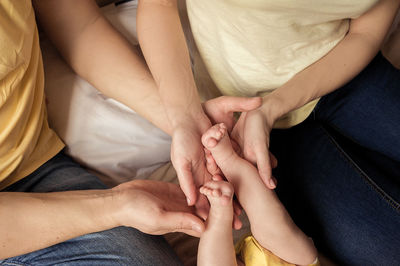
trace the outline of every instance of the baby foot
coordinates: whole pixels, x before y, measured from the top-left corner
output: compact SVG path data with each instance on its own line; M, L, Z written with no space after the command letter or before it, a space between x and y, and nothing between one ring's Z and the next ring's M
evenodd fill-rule
M214 179L213 181L209 181L203 185L200 189L200 193L201 193L207 197L212 207L213 206L217 206L215 207L231 205L232 201L233 194L233 186L229 183L225 181L219 180L218 181Z
M229 182L223 181L219 179L213 178L213 180L206 183L200 188L200 193L207 197L211 205L209 219L212 223L212 220L218 220L222 219L227 220L231 223L233 219L233 207L232 200L234 192L233 187Z
M202 141L203 145L207 148L211 148L215 147L220 140L225 136L227 130L226 126L222 123L212 126L210 129L208 129L206 133L204 133L202 137Z
M200 188L200 192L207 197L211 205L208 217L206 221L206 228L200 239L198 254L198 265L236 265L235 253L234 250L232 233L233 211L232 199L234 193L233 187L230 183L223 181L220 176L214 176L212 181L208 181Z
M233 149L228 135L226 126L222 122L221 124L217 124L213 126L204 133L202 137L202 143L211 153L217 165L221 168L223 173L225 168L230 166L225 163L231 164L233 162L229 159L233 159L236 154Z

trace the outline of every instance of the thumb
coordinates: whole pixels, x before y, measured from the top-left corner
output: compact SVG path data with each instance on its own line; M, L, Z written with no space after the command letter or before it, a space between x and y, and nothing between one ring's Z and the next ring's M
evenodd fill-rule
M175 167L180 186L182 190L186 197L188 205L192 206L196 203L197 199L197 195L196 188L193 177L191 169L191 163L189 162L185 162L187 163L179 164Z
M226 96L222 98L221 97L221 101L224 101L225 107L225 111L228 112L246 112L259 108L262 104L262 98L260 97L240 97Z
M274 181L273 181L271 177L272 175L271 162L269 156L268 157L269 153L270 152L262 150L257 152L256 152L255 156L256 154L257 167L262 180L266 186L270 189L275 189L276 185Z
M190 213L186 212L165 212L162 218L165 229L169 232L182 232L194 236L199 237L205 229L204 222L198 217Z

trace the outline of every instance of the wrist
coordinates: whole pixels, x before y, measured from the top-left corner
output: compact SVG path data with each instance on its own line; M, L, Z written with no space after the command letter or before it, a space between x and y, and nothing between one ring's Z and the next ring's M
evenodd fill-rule
M101 199L103 203L102 216L102 221L108 226L106 227L112 228L121 226L125 226L124 225L121 218L123 214L123 201L121 196L122 192L119 185L115 187L107 190L107 193Z
M272 125L281 117L285 114L284 105L283 100L278 97L272 94L270 94L265 96L264 95L262 105L259 109L261 110L265 117L268 123Z
M201 132L202 133L203 133L211 127L211 122L202 109L194 111L187 113L182 114L179 116L175 117L173 121L171 121L173 132L179 129L182 129L195 128Z

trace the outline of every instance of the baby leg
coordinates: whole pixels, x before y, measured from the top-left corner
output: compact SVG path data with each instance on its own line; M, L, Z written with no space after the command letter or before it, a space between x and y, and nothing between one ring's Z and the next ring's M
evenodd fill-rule
M317 253L312 241L295 225L288 213L277 197L274 191L266 188L261 179L256 168L252 164L238 156L233 150L228 136L226 132L226 127L220 124L214 126L205 133L202 138L203 145L211 152L217 164L225 176L234 187L235 192L239 200L250 220L252 234L262 246L281 258L291 263L302 265L310 264L315 260Z
M200 188L200 193L204 194L208 199L211 205L209 215L206 221L206 228L200 239L197 262L200 266L204 265L211 266L228 266L237 265L233 243L232 229L233 215L232 196L233 198L233 189L232 185L224 181L209 181Z

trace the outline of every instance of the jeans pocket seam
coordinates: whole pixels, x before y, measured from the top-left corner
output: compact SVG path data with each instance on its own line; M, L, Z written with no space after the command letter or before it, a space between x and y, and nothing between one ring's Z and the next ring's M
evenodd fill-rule
M353 168L357 171L367 185L372 189L388 204L392 207L395 211L400 212L400 203L398 202L389 195L377 184L372 180L372 178L368 176L368 174L363 171L357 164L343 149L335 139L331 135L326 129L323 125L322 128L327 135L331 142L338 150L343 158L348 161Z

